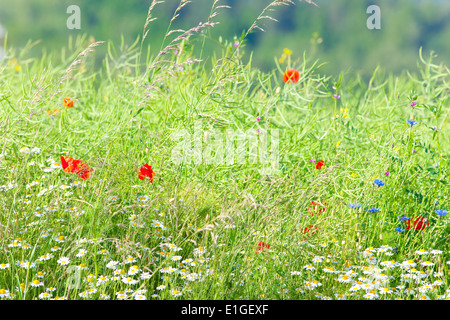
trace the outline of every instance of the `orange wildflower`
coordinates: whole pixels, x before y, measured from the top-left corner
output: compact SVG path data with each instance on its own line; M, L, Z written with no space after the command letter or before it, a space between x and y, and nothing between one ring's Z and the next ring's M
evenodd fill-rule
M91 172L93 172L93 169L88 166L88 164L81 160L77 160L72 158L73 157L67 157L61 156L61 161L62 167L64 172L73 173L77 174L81 179L86 180L89 178Z
M74 105L74 101L72 99L68 98L64 98L64 107L67 108L72 108Z
M51 110L46 110L47 114L50 116L56 116L60 113L60 109L58 108Z
M283 76L283 80L285 83L289 83L291 82L296 83L298 82L300 78L300 72L294 69L287 69Z

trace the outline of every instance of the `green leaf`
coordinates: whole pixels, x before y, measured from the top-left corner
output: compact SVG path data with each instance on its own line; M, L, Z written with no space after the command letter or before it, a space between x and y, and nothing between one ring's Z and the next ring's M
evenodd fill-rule
M131 117L134 117L138 115L144 108L145 107L141 107L140 109L136 111L136 113Z

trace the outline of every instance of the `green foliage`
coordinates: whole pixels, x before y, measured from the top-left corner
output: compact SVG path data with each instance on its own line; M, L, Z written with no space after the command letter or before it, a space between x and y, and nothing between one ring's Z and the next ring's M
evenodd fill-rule
M246 38L236 47L236 39L218 41L221 50L211 56L204 50L210 41L207 24L178 39L164 41L160 51L148 55L142 42L99 43L82 36L71 39L68 47L38 56L30 54L31 43L24 49L10 48L0 64L0 177L0 233L0 295L16 299L39 298L49 286L56 287L51 295L75 299L129 298L179 299L178 290L184 299L320 299L342 294L353 300L370 298L365 290L351 291L359 276L397 291L386 298L422 299L422 294L408 295L398 289L398 284L415 288L432 282L436 288L425 293L431 298L442 299L448 289L449 215L438 217L434 209L449 209L449 122L447 117L450 69L418 51L418 69L398 76L377 67L367 81L343 71L337 77L320 74L321 61L287 52L283 64L275 57L269 73L253 66L254 52L246 62ZM203 149L227 129L271 135L266 149L273 148L274 128L280 133L278 151L280 171L272 174L262 171L262 156L253 164L247 152L244 163L174 161L173 152L179 142L175 136L201 142ZM61 169L59 162L62 155L85 161L94 171L87 181ZM381 265L392 260L400 264L413 260L418 270L427 276L418 283L405 281L406 269ZM407 229L407 223L398 220L402 217L426 217L429 224L424 230L395 231L398 226ZM139 168L148 162L156 173L153 182L138 179ZM285 64L301 72L297 83L283 83ZM68 287L69 266L79 267L80 288ZM354 270L353 282L339 282L338 277ZM61 105L67 96L75 101L71 109ZM421 266L418 259L433 261L434 266ZM419 256L420 249L441 251ZM384 186L374 186L374 179L384 180ZM315 167L319 159L326 162L320 170ZM109 282L95 286L106 275ZM45 287L35 287L37 281L45 282ZM387 274L388 282L376 282ZM414 118L416 125L406 123Z

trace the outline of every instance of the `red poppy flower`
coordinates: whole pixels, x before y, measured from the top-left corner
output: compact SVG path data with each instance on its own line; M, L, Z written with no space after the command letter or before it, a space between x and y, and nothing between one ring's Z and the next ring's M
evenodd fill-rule
M311 230L317 230L317 227L309 226L308 226L304 228L304 233L306 233L310 231ZM310 234L314 234L316 232L314 231Z
M149 178L151 184L153 182L153 178L155 175L154 171L153 171L151 166L147 164L145 164L140 168L139 175L139 179L142 180L144 180L146 176L147 177Z
M407 221L407 226L406 230L414 229L417 230L423 230L427 227L429 226L429 220L424 217L419 216L415 216L415 217L408 220Z
M283 80L285 83L294 82L292 83L296 83L298 82L300 78L300 72L294 69L287 69L283 76Z
M62 167L64 172L77 174L81 179L86 180L89 178L90 174L93 170L94 169L90 168L88 164L81 160L77 160L71 157L67 157L61 156L61 161Z
M315 234L315 233L317 229L317 227L310 226L306 226L304 229L304 231L302 233L307 237L311 235ZM306 239L308 238L304 238L304 241L308 240Z
M324 160L319 160L321 161L317 162L316 167L316 169L320 169L324 166L325 162Z
M263 242L259 242L258 245L257 249L256 249L258 254L258 252L266 252L266 248L268 249L270 248L270 244Z
M68 98L64 98L64 107L68 108L72 108L74 105L74 101L72 99Z
M310 207L308 209L312 216L314 216L314 213L320 213L325 211L327 204L326 202L323 202L319 200L317 201L311 201Z

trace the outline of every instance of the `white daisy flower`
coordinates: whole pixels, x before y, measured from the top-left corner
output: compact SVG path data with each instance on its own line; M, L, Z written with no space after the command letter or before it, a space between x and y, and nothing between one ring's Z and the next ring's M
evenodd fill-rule
M66 265L70 263L70 259L67 257L61 257L61 258L57 260L57 263L61 265Z

